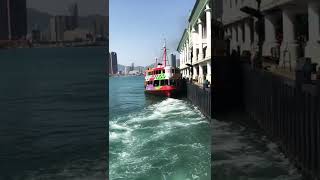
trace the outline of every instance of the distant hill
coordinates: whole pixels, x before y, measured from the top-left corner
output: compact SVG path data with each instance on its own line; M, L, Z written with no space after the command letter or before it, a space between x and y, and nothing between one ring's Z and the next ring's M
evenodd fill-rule
M124 71L126 66L124 65L118 64L118 71ZM133 69L136 70L138 71L141 67L142 72L143 71L147 68L142 66L141 66L137 66Z
M39 10L29 8L27 11L27 16L28 28L28 32L31 32L34 27L35 29L35 25L41 31L43 31L47 29L49 25L50 18L53 16L47 13L38 11Z

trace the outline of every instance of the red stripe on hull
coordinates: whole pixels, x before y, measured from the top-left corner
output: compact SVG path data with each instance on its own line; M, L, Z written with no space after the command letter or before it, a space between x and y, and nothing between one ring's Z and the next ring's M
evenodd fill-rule
M176 89L173 89L169 90L145 90L145 92L151 94L160 96L171 97L176 97L178 92L180 92Z

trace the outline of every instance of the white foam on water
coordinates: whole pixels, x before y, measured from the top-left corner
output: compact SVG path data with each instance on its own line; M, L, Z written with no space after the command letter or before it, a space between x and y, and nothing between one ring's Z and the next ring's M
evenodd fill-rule
M112 143L118 142L122 143L121 152L115 156L115 152L110 152L110 156L114 156L115 159L109 164L109 170L110 178L131 178L147 172L154 168L150 162L156 162L160 158L165 162L164 166L173 166L179 158L179 155L170 153L169 149L181 144L180 142L175 142L178 144L164 144L155 148L153 144L164 141L168 135L174 134L179 129L184 129L188 132L188 129L202 124L206 124L204 127L209 125L199 111L189 104L182 100L168 98L158 103L148 106L141 112L136 112L128 115L122 116L112 119L109 123L110 139L111 147L109 151L112 151ZM202 151L206 151L205 147L199 143L192 143L188 144L183 144L185 148L196 149ZM149 148L151 152L146 154L139 153ZM210 152L208 152L208 157L210 157ZM119 172L123 173L120 176Z

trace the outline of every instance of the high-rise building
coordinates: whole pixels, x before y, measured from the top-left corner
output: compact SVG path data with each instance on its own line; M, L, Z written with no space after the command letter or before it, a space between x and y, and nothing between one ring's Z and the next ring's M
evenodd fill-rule
M97 38L95 39L100 39L105 40L107 38L108 30L108 25L107 27L108 20L107 16L104 16L96 15L93 23L94 25L94 30L93 28L94 36Z
M25 39L27 34L27 13L26 0L1 0L0 3L0 39L3 40L10 40Z
M113 74L117 74L118 70L117 56L116 52L111 52L110 55L111 64L110 62L111 66L111 73Z
M107 74L112 74L112 64L111 66L112 62L111 59L111 55L112 54L108 53L108 67L109 73Z
M7 40L8 38L9 29L8 28L8 7L7 0L1 0L0 3L0 40Z
M129 74L130 67L126 66L125 67L124 74L127 75Z
M180 69L180 59L176 59L176 67L179 67Z
M69 30L73 30L77 28L79 24L78 23L79 16L78 13L78 7L77 3L74 3L70 5L69 8L69 13L70 17L68 17L68 22L69 22L68 24L70 28Z
M65 16L55 16L50 19L50 40L53 41L63 41L64 39L64 32L66 29Z
M37 29L33 29L35 30L32 30L31 34L31 38L33 42L35 42L40 41L41 37L41 32Z
M173 67L177 67L176 60L176 55L172 54L170 54L170 65Z
M133 71L134 69L134 63L132 63L130 69L130 71Z

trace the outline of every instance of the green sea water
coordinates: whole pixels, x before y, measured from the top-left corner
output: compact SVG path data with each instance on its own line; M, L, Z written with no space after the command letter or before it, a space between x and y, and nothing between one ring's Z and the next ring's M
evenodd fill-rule
M210 129L207 119L203 116L197 108L184 99L162 98L144 95L143 77L113 77L109 79L109 111L110 115L109 128L109 179L114 180L203 180L211 179L211 150L210 146L211 142Z

